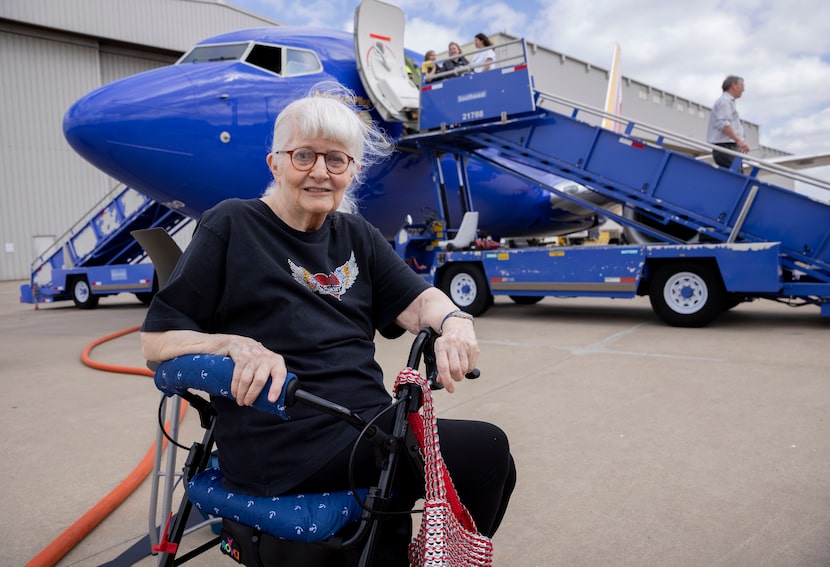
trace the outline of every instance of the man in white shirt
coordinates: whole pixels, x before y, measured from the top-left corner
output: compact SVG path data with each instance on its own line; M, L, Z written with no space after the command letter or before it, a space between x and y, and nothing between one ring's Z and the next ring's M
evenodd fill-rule
M749 148L744 139L744 133L736 105L736 101L744 93L744 79L730 74L722 84L722 94L714 104L709 117L707 136L708 143L743 153L749 153ZM714 161L721 167L730 168L734 160L734 156L713 150Z

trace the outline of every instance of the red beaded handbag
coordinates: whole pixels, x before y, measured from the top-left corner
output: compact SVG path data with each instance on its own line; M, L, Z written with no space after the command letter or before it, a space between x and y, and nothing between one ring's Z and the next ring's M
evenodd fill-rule
M409 424L421 447L425 462L426 489L424 510L419 531L409 546L409 560L411 567L492 567L493 545L491 539L479 533L469 512L460 501L441 454L431 392L426 380L416 369L404 368L397 378L395 388L404 383L412 383L421 387L423 398L421 413L409 413Z

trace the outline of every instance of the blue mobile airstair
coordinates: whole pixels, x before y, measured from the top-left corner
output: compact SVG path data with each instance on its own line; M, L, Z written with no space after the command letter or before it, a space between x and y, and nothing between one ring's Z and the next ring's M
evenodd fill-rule
M173 234L186 225L190 218L163 205L128 187L121 185L114 189L32 263L30 282L20 287L21 303L43 303L72 299L79 308L94 308L100 297L124 292L133 293L143 302L148 303L157 289L153 265L147 260L145 252L130 234L133 230L160 227Z
M438 243L452 231L437 235L422 227L405 227L396 245L400 254L448 293L458 305L483 313L495 295L508 295L522 304L537 301L546 295L628 297L648 294L657 313L673 325L701 325L743 300L760 297L821 306L822 315L830 315L830 205L767 181L774 176L828 191L830 184L769 162L742 156L727 170L689 154L710 153L713 146L534 89L522 40L503 49L509 53L492 70L449 78L422 87L419 131L399 141L433 155L436 180L443 179L442 156L456 157L465 212L475 211L475 188L466 183L466 166L472 161L483 162L550 190L553 194L619 223L633 236L630 245L552 248L548 246L514 249L485 250L471 242L466 250L449 250ZM568 193L544 184L546 173L566 178L589 188L588 195ZM444 187L438 186L437 204L445 227L458 226L458 219L450 219ZM599 125L605 117L617 126L610 129ZM477 227L483 237L487 226Z

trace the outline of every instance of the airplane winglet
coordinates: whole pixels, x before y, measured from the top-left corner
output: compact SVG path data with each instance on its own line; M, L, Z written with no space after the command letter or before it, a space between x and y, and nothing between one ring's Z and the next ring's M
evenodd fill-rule
M619 44L615 44L612 60L604 109L607 114L620 115L622 100L620 73L619 62L621 49ZM621 129L621 123L606 117L602 120L602 127L619 133Z

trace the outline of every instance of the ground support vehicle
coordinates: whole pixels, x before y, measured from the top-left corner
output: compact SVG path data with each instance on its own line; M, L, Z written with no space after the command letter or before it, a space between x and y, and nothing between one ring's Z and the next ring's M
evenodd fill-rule
M422 226L405 225L394 242L397 251L416 271L449 294L458 306L478 316L486 311L495 295L507 295L519 303L533 303L545 296L649 297L657 315L673 326L702 326L741 301L763 298L820 307L822 316L830 316L830 205L766 181L770 173L828 191L830 184L762 160L736 159L731 169L722 169L678 150L686 147L711 152L712 146L536 90L522 49L490 71L469 74L423 87L421 94L421 130L399 141L433 155L437 215L434 222ZM576 208L592 210L624 227L629 245L566 247L535 246L515 247L486 239L487 226L465 230L464 224L475 213L476 189L467 182L466 167L477 160L544 187ZM456 197L444 186L441 157L454 156L461 180ZM577 182L591 189L589 196L562 192L544 182L551 174ZM611 129L596 125L605 117L619 126ZM457 226L453 211L461 211L463 221Z
M777 296L781 290L778 260L780 249L778 243L738 244L674 244L507 248L476 250L437 251L426 277L447 293L457 306L475 315L483 315L497 295L509 296L517 304L534 304L546 296L628 298L648 294L656 314L667 323L678 326L702 326L710 322L724 310L750 297Z
M144 303L149 303L158 288L153 265L148 261L143 250L129 233L133 230L160 226L173 234L186 225L189 218L123 185L118 187L94 207L32 263L30 282L20 286L20 298L23 303L47 303L71 299L78 308L93 309L101 297L124 292L133 293Z

